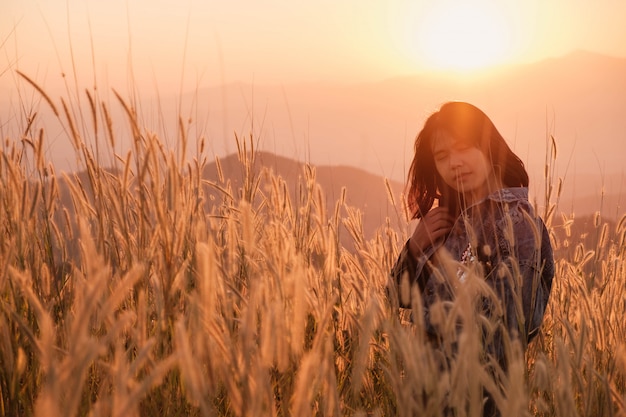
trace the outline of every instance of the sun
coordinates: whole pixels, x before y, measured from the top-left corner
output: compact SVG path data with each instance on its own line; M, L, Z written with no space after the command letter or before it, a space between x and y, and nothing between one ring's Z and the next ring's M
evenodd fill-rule
M510 33L504 13L498 7L498 1L442 1L432 3L432 7L422 11L414 21L415 26L411 32L414 59L418 60L424 66L438 70L459 71L468 71L481 69L503 63L510 48Z

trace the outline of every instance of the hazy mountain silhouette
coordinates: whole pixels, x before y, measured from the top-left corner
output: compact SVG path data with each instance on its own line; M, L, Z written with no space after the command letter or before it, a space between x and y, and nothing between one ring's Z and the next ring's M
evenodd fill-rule
M612 216L621 209L609 206L615 201L623 201L624 158L626 147L626 58L616 58L583 51L577 51L567 55L525 65L499 68L489 75L462 78L426 73L403 76L367 83L293 83L281 85L266 85L235 83L197 90L184 95L181 100L173 97L140 97L140 126L157 133L167 147L176 145L179 128L179 114L189 126L190 149L195 149L194 138L206 137L209 156L225 157L235 152L234 133L243 136L252 134L259 149L299 161L308 161L317 166L339 166L352 167L403 183L413 152L413 141L425 118L442 103L449 100L466 100L476 104L488 114L519 156L526 162L531 178L531 194L541 201L544 187L544 167L548 138L552 134L558 144L556 174L564 178L561 209L588 214L601 209ZM59 126L59 122L45 122L48 112L40 111L37 116L43 123L52 141L48 144L53 161L73 161L73 150L62 134L50 128ZM125 116L113 98L109 104L116 128L118 146L130 135ZM340 169L335 167L332 177L338 181ZM82 125L90 127L91 121L85 120Z
M315 178L325 196L327 214L331 216L342 193L342 189L346 188L346 205L353 209L358 209L362 216L363 235L366 239L370 239L388 222L401 235L406 232L401 197L404 187L403 183L383 178L358 168L343 166L315 166L266 152L258 152L252 170L255 176L262 175L264 169L268 169L274 174L286 180L293 205L297 199L296 191L303 180L306 164L315 169ZM619 220L619 211L626 200L626 194L621 196L604 196L599 208L610 207L603 216L596 216L597 209L580 210L580 207L591 207L599 201L587 201L586 197L575 201L574 205L578 208L574 217L567 215L563 217L561 213L572 213L568 207L561 207L552 221L553 230L559 243L555 249L558 256L572 258L577 245L582 243L585 248L595 248L599 239L601 229L605 222L608 226L609 240L616 238L615 230L616 220ZM233 154L220 159L220 166L224 180L229 181L234 189L240 187L243 180L244 170L237 156ZM205 166L203 177L211 181L219 181L216 162ZM352 249L352 239L343 228L339 235L343 244L347 249ZM396 205L390 203L388 188L393 195ZM344 206L339 213L345 219L347 214ZM214 201L220 201L218 192ZM562 227L567 221L568 227Z
M522 66L500 68L489 76L455 79L441 75L423 74L399 77L371 83L348 84L310 83L275 85L232 84L196 92L196 97L205 97L206 131L217 153L228 153L232 132L252 132L258 140L260 148L300 160L306 159L316 164L352 166L403 182L412 156L413 139L426 117L442 103L449 100L466 100L476 104L488 114L519 156L526 162L531 176L531 194L543 195L545 157L550 135L554 136L557 144L556 174L564 178L562 202L569 209L573 202L588 199L592 203L579 208L588 213L599 209L600 195L616 195L622 192L623 160L626 152L626 60L578 50L568 55Z
M306 186L305 169L307 165L314 169L314 179L321 188L326 204L325 209L329 218L334 213L336 204L341 198L345 188L345 207L340 207L340 216L347 216L346 207L360 210L364 235L367 239L372 238L377 229L385 225L386 219L390 218L390 224L399 230L403 215L401 196L404 187L402 183L375 175L359 168L344 166L316 166L267 152L256 152L252 172L255 177L262 176L264 169L285 180L293 206L297 206L298 193L301 185ZM230 182L233 191L240 188L244 180L245 170L237 155L233 154L219 160L219 167L224 182ZM203 177L209 181L221 182L217 162L207 164L203 172ZM209 205L221 203L220 192L213 192L213 198L207 199ZM262 183L260 191L264 193L267 183ZM393 196L395 205L389 200L390 191ZM348 237L344 230L342 238ZM350 239L343 239L345 244Z
M308 166L315 172L315 181L320 187L325 199L327 216L332 217L337 203L340 199L344 189L346 193L345 204L340 209L341 220L348 218L348 209L359 211L364 239L371 239L388 223L401 237L407 232L401 197L404 187L403 183L385 178L355 167L314 165L266 152L257 152L250 172L256 177L266 178L264 173L269 172L285 180L293 208L297 210L297 202L300 185L306 186L305 173ZM607 216L597 217L577 209L576 216L564 219L558 214L553 220L554 231L558 238L559 245L556 249L560 256L572 256L577 244L582 243L588 248L596 245L602 225L608 221L611 240L616 237L614 232L616 211ZM208 163L203 170L203 179L222 185L229 184L232 191L237 193L242 185L246 170L236 154L232 154L219 159L220 175L217 162ZM75 219L73 199L65 178L60 178L58 182L61 209L57 211L55 219L62 233L66 233L67 219ZM205 189L205 212L210 215L214 207L218 208L222 201L223 194L208 185ZM88 199L94 207L97 207L88 174L83 171L72 176L72 181L79 181L84 191L83 197ZM79 257L77 226L73 221L71 225L74 237L66 242L67 247L74 256ZM342 245L349 250L354 249L354 240L342 225L339 234ZM620 201L611 196L605 196L604 205L613 208L620 207ZM262 181L258 192L259 200L266 196L269 182ZM567 235L563 225L569 218L572 222L566 229L570 231ZM395 201L393 205L389 199L390 191ZM577 201L577 207L582 207L585 201ZM68 209L69 217L64 217L64 209ZM122 175L111 170L111 175Z
M307 166L313 170L315 183L320 186L326 204L325 208L329 220L332 216L345 188L345 204L339 208L339 214L342 220L348 217L347 209L358 210L362 228L362 234L365 239L373 238L377 230L385 226L389 217L389 223L397 232L402 233L405 225L401 199L403 187L401 183L378 176L358 168L343 166L316 166L266 152L257 152L249 172L254 178L261 178L256 202L260 208L271 183L265 175L268 172L285 180L293 209L298 210L298 195L301 187L306 187L305 171ZM239 197L246 172L246 166L235 153L219 159L219 175L217 162L206 163L201 177L209 182L217 184L224 189L228 188ZM74 237L65 243L74 257L79 257L78 225L75 221L75 207L71 189L65 177L60 177L58 183L60 209L56 211L55 219L63 234L68 234L66 227L72 227ZM84 198L96 209L102 204L111 204L96 199L89 174L84 170L70 176L72 183L79 184L82 191L79 198ZM215 187L205 185L204 192L205 214L215 214L214 209L218 210L223 201L224 194ZM339 234L342 243L346 248L353 249L353 240L341 223ZM113 169L106 171L117 178L123 174ZM129 184L129 191L134 192L136 186L132 177ZM391 193L395 201L393 205L389 199ZM64 210L69 214L66 218Z

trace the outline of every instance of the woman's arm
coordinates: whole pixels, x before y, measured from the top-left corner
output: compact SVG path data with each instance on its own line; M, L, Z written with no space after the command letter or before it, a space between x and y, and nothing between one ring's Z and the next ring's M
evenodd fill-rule
M407 241L402 249L394 266L391 271L392 280L397 285L399 302L402 308L411 308L410 291L411 286L417 283L421 295L428 279L429 272L426 264L436 249L436 245L449 233L453 226L454 220L443 207L437 207L426 214L418 223L412 235Z
M535 244L538 246L538 255L530 262L519 263L522 275L522 303L524 312L526 328L527 342L531 340L537 335L542 322L549 299L555 270L554 266L553 253L548 231L541 219L537 219L537 227L540 237L540 241Z
M534 214L534 210L528 202L524 201L509 206L509 209L497 226L499 253L497 259L493 259L493 265L504 264L509 273L504 277L492 276L492 282L495 286L500 288L503 306L506 313L507 327L523 335L522 339L528 342L536 336L543 319L550 293L554 274L554 265L552 249L548 232L542 220ZM491 274L498 274L497 267Z

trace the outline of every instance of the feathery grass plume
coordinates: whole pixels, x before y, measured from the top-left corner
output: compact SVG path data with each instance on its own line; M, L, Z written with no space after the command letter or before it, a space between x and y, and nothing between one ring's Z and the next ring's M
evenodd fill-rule
M178 121L181 145L180 153L179 166L183 166L185 162L187 153L187 147L188 141L187 132L184 126L183 118L179 115Z
M43 148L44 136L44 132L43 128L38 131L40 132L39 133L37 143L35 150L35 154L36 166L40 173L44 171L44 153Z
M122 97L114 88L113 90L114 94L124 110L127 116L130 123L131 129L133 136L135 146L135 150L137 153L139 149L137 145L141 139L140 129L138 125L137 117L136 113L132 107L128 105L126 101ZM110 137L114 137L111 134Z
M109 140L109 143L111 150L115 151L115 136L113 132L113 122L109 111L106 103L102 102L101 107L104 120L106 127L107 136Z
M376 330L379 326L378 319L380 316L380 311L379 307L376 303L377 299L371 298L363 300L365 305L363 314L358 319L357 329L352 335L358 342L352 361L350 379L351 383L352 395L357 396L362 389L367 381L367 368L371 365L370 361L373 356L371 350L374 345L369 342L375 337Z
M16 70L16 73L30 84L41 96L48 104L52 110L55 116L59 117L59 113L49 96L45 92L40 86L29 77L19 70Z
M306 352L301 359L298 370L290 409L293 415L314 415L320 408L319 401L325 400L327 405L335 411L328 415L335 415L339 412L334 408L340 403L336 398L338 394L334 378L334 367L329 360L332 356L333 348L330 325L332 321L333 300L327 300L317 313L318 329L313 339L311 349Z
M88 89L85 89L85 93L88 99L89 106L91 111L91 116L93 127L93 131L95 136L97 137L98 135L98 120L95 101L94 100L91 94ZM96 141L96 145L97 147L97 143Z
M63 108L64 113L66 117L66 121L70 130L69 138L76 152L80 151L83 144L82 139L79 135L78 131L75 124L75 120L70 113L68 106L63 98L61 98L61 101Z
M27 124L22 134L23 137L27 137L37 117L38 112L34 112L31 116L27 117Z
M395 199L389 181L385 182L387 197L398 213L398 227L387 218L373 236L365 236L361 211L345 202L350 189L343 188L338 201L332 201L317 179L315 167L307 164L297 179L280 177L259 164L256 137L235 135L241 184L215 156L217 178L203 178L205 157L187 162L186 147L194 138L178 116L180 134L174 148L143 125L136 106L114 90L133 140L129 150L118 156L112 112L87 90L91 120L84 120L75 96L62 100L67 139L72 141L82 172L59 174L45 160L44 131L40 128L36 139L30 137L45 110L26 112L27 136L4 141L0 163L0 402L6 415L213 415L217 416L320 415L440 416L450 409L463 416L479 415L485 389L505 415L617 415L624 414L626 325L620 314L625 308L626 273L625 215L613 231L596 216L594 222L598 239L558 256L551 300L539 335L529 344L525 359L519 341L506 340L507 372L483 348L501 330L501 323L482 314L477 297L494 298L478 270L467 269L468 277L464 284L454 281L459 265L450 261L444 268L452 279L438 276L454 289L458 300L433 307L433 320L450 337L435 349L426 334L419 289L403 278L398 296L413 302L413 311L397 311L395 283L388 283L388 274L408 235L410 220L404 199ZM555 177L556 139L550 135L546 153L544 218L553 239L560 239L552 226L563 182ZM94 154L75 126L91 126L96 137L103 130L109 141ZM97 154L101 151L113 154L116 168L105 167ZM34 82L19 74L39 92L57 118L55 105ZM562 227L573 235L575 212ZM503 277L516 282L515 268Z
M198 365L197 359L192 350L189 341L190 337L183 322L179 321L176 325L176 332L175 330L177 351L179 354L179 365L184 383L184 391L191 404L199 408L202 415L212 415L211 407L206 394L213 391L208 385L206 380L202 374L203 367ZM205 360L209 358L203 358L200 360Z
M572 390L571 383L575 381L572 380L572 370L569 366L569 354L568 349L563 341L558 341L556 346L558 355L557 358L557 367L556 369L561 378L556 381L557 385L555 388L555 400L554 402L557 415L562 416L578 414L576 413L577 408Z
M541 217L548 228L552 227L552 221L555 214L556 214L562 190L562 178L556 178L557 145L555 137L553 135L549 135L549 140L546 140L546 149L544 165L544 209ZM555 192L555 180L557 183Z
M215 158L215 162L218 176L219 183L224 183L224 177L222 168L220 160L221 159L216 156Z

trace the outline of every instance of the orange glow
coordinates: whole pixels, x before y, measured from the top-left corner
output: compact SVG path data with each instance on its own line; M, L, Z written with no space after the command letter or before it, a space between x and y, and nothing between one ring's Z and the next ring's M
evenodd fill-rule
M444 2L435 2L432 7L419 17L412 32L413 38L412 42L413 52L426 66L439 70L465 71L474 70L505 63L511 51L512 45L512 35L509 30L511 26L502 10L498 10L498 3L482 1L470 2Z

